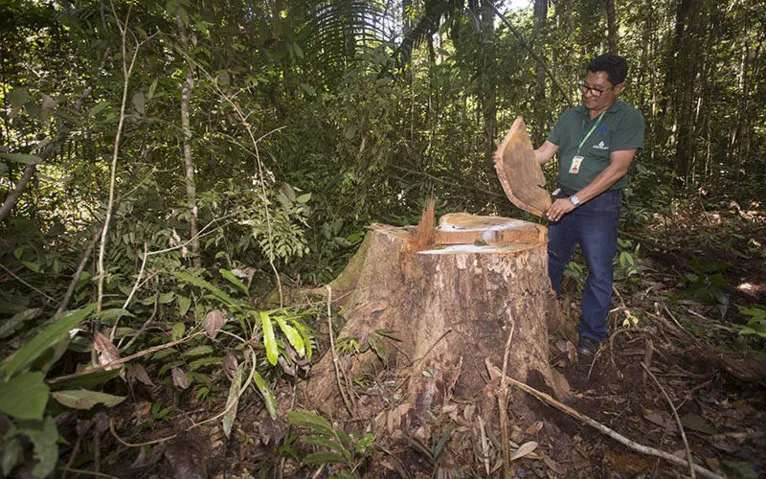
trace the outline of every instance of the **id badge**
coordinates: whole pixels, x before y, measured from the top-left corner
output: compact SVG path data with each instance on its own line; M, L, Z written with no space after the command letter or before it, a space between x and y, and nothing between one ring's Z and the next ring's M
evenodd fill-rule
M580 166L584 158L585 157L577 155L572 158L572 161L571 166L569 172L571 174L578 174Z

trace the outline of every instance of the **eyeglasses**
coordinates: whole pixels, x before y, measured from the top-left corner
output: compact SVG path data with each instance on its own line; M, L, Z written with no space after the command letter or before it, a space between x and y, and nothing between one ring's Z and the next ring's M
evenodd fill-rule
M604 90L598 88L592 87L583 82L578 85L579 89L581 90L582 94L586 94L589 90L592 96L596 97L600 97L604 92L614 89L614 86Z

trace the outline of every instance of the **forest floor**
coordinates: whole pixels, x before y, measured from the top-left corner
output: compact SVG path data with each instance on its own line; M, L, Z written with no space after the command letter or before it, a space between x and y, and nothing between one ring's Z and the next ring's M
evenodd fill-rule
M696 463L721 477L766 478L766 357L762 353L766 341L737 334L747 318L740 310L751 308L766 309L766 251L762 242L766 237L766 213L736 209L659 217L647 227L621 235L633 243L622 246L634 261L623 260L624 275L618 277L610 325L611 336L593 358L574 358L565 338L551 336L551 364L568 380L571 394L565 402L570 407L635 442L686 458L682 430ZM478 428L472 398L457 398L434 419L439 431L428 443L383 429L368 429L375 417L365 417L333 427L353 434L345 444L346 464L307 460L309 449L298 430L283 417L272 421L254 390L242 396L233 433L226 441L218 422L182 433L175 439L130 455L115 442L122 466L104 472L120 477L235 478L264 477L349 477L502 477L502 449L490 426ZM520 448L512 469L515 477L642 478L691 476L688 468L636 452L566 414L542 403L536 418L515 417L511 406L511 441ZM224 396L192 410L174 410L172 422L158 422L141 440L157 439L185 429L184 424L224 410ZM390 372L384 371L376 377L358 383L357 398L392 408L398 401ZM152 412L150 403L137 400L116 410L123 432ZM566 286L565 311L576 321L581 280L574 274ZM281 411L297 408L295 386L284 380L275 392ZM682 425L681 430L666 396L671 400ZM368 439L374 438L374 448L362 443Z

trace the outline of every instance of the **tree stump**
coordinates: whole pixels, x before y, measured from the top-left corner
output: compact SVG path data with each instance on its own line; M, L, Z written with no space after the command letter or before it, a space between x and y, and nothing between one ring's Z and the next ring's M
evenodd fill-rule
M458 213L443 216L437 229L425 235L411 227L401 228L379 224L372 226L361 247L346 269L330 287L347 320L337 338L354 338L359 346L370 345L364 353L334 356L339 362L340 378L334 370L333 354L327 353L312 370L312 376L305 390L304 400L327 414L342 416L344 407L341 395L348 392L351 378L369 370L382 356L387 359L387 367L399 373L409 429L419 427L430 413L437 415L453 396L478 399L493 408L496 400L487 398L489 376L485 367L485 359L502 369L506 341L513 324L515 330L510 350L508 375L537 388L557 391L549 359L547 319L558 311L547 273L547 228L530 222L500 217L484 217ZM515 408L524 408L530 400L520 393L511 395ZM434 244L423 245L417 240L425 236ZM395 334L400 341L391 341L389 334ZM384 346L388 354L378 354Z

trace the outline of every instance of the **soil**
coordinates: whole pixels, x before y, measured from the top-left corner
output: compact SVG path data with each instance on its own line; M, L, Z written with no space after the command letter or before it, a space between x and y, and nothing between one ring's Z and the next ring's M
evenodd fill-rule
M610 320L611 340L604 343L594 358L573 359L565 338L550 336L551 364L569 381L570 395L564 403L637 443L684 457L686 451L670 405L660 387L641 365L646 364L676 408L696 463L724 477L766 478L766 383L735 378L714 358L716 341L732 331L718 328L717 306L684 296L684 274L690 272L690 263L695 257L703 264L726 262L731 265L720 271L728 281L726 289L730 302L722 328L744 321L738 309L766 304L766 255L758 242L766 238L765 216L746 217L736 212L710 213L690 231L684 221L659 221L650 228L652 239L627 234L642 245L645 269L641 280L653 285L647 295L645 285L617 284L623 296L615 299L615 311ZM106 472L119 477L197 477L190 468L180 475L178 458L172 466L168 459L179 456L179 444L206 444L205 448L186 447L187 455L201 449L208 452L201 477L230 478L269 477L326 477L342 468L337 465L307 465L300 459L313 449L298 437L304 434L288 424L284 416L272 422L254 389L242 397L236 423L230 439L223 438L218 421L155 448L154 458L137 462L138 451L121 450L119 465ZM512 403L509 408L510 440L520 446L535 441L537 448L513 462L514 478L640 478L689 477L689 469L638 453L573 418L541 402L532 415L515 416ZM487 424L484 433L476 420L476 405L486 391L477 391L475 397L457 398L434 417L434 431L429 439L417 439L389 429L383 424L376 427L375 451L359 462L355 472L365 477L502 477L502 450L496 424ZM383 371L376 377L368 377L358 385L358 398L365 411L394 410L402 398L398 397L399 379L395 371ZM224 410L224 396L202 405L184 396L172 422L157 421L145 432L144 440L166 436L187 427L191 419L199 420ZM680 304L682 312L695 311L698 330L723 331L714 335L701 334L696 340L680 328L695 329L678 314L678 324L654 304L670 298ZM152 414L137 400L116 410L118 431L129 431L138 416ZM376 420L372 415L333 423L335 427L362 434ZM291 382L279 381L278 402L284 413L296 399ZM638 325L623 327L625 308L641 319ZM742 363L762 369L762 354L741 353L752 355ZM107 434L103 440L119 447ZM568 311L579 311L575 300ZM699 349L696 341L711 343ZM449 437L440 450L441 438ZM574 283L569 285L575 299Z

